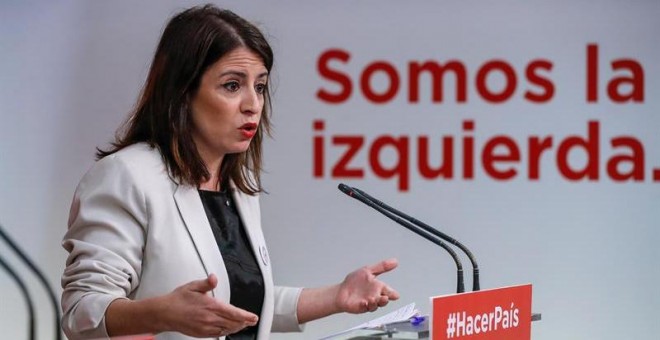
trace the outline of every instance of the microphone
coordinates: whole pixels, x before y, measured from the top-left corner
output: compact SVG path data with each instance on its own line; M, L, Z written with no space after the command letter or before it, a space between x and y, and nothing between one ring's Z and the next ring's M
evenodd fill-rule
M35 328L34 305L32 299L25 283L20 277L12 268L8 263L6 263L0 256L0 266L4 268L9 275L17 284L26 302L28 309L29 318L28 322L29 338L31 340L35 340Z
M61 317L57 299L55 296L54 292L43 274L29 258L25 254L9 237L3 230L0 225L0 237L4 239L5 241L23 261L31 270L37 277L42 284L47 293L53 309L54 310L55 332L56 332L55 337L56 340L61 340L61 328L60 321Z
M454 238L430 226L425 223L389 206L386 204L364 192L359 189L353 187L352 189L384 209L401 217L420 227L426 231L454 245L463 251L469 259L472 265L473 271L473 291L480 291L479 272L478 264L475 257L467 247Z
M452 257L457 267L457 293L462 293L465 291L462 264L456 252L436 236L432 234L416 225L401 217L395 212L383 207L383 203L380 205L376 203L370 198L366 196L360 191L344 184L340 183L338 187L340 191L353 198L369 206L399 224L413 232L446 250Z

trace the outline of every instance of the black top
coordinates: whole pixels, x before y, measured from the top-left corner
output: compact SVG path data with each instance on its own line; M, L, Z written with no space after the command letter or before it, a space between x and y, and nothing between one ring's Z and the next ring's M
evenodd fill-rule
M199 190L203 205L217 243L223 258L226 267L229 280L231 293L230 304L260 316L264 297L264 284L262 275L243 224L239 216L230 193ZM239 340L256 339L259 324L248 327L237 333L229 335L226 339Z

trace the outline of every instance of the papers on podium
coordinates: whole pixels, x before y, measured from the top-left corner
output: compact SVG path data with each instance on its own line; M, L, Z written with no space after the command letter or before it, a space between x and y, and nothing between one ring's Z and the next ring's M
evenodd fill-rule
M335 333L322 338L320 340L332 339L344 334L361 329L381 329L389 324L402 322L404 321L408 321L417 316L419 316L419 311L415 307L415 303L411 303L395 311L348 329Z

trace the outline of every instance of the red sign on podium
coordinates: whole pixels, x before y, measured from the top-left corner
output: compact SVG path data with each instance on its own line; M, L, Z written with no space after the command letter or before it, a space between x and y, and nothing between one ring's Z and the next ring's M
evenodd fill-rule
M430 327L431 339L435 340L448 339L488 339L529 340L531 336L531 316L532 284L472 292L432 298L432 321Z

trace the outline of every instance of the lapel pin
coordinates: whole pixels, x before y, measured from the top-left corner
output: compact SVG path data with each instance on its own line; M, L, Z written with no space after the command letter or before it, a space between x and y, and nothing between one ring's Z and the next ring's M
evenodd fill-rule
M265 266L268 266L269 264L269 256L266 248L263 244L259 249L260 254L262 262Z

